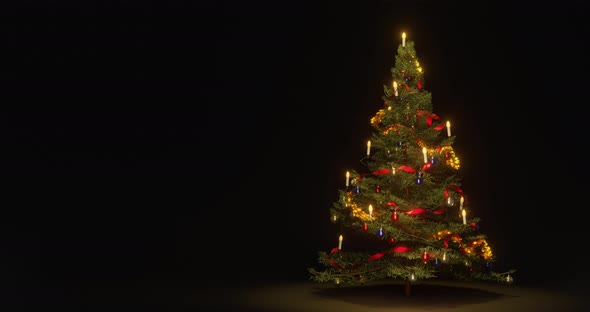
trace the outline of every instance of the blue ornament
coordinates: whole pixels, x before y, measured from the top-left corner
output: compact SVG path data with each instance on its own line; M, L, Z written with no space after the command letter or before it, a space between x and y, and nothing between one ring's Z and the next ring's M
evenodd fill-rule
M441 265L441 261L437 258L435 258L434 263L435 267L440 267Z
M359 194L360 192L360 188L357 184L354 188L354 192L355 194Z
M422 184L423 180L423 172L419 171L417 174L416 184Z
M384 232L382 228L383 227L380 227L377 232L377 236L380 238L383 238Z
M433 155L432 157L431 155L430 162L430 163L434 165L435 163L436 165L436 160Z

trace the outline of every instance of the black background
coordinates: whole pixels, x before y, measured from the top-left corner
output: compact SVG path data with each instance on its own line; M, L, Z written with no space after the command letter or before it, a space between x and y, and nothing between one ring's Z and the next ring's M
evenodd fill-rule
M425 71L425 86L433 95L434 113L453 122L457 153L462 160L463 186L473 209L483 220L480 226L497 255L499 268L516 268L515 281L523 283L549 283L577 278L588 270L583 257L587 175L585 86L586 82L586 7L581 0L555 4L494 2L379 1L265 2L100 2L51 4L21 3L2 11L2 112L0 116L0 174L2 181L1 252L3 281L23 285L167 278L183 281L216 280L307 280L307 267L314 266L317 251L327 251L337 243L337 230L328 220L328 210L344 180L344 171L358 166L371 130L369 120L381 106L382 85L390 83L390 72L402 30L416 43L417 55Z

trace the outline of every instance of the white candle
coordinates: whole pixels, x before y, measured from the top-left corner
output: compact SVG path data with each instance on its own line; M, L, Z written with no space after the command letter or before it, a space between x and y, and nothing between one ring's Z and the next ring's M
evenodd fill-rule
M339 237L338 249L341 250L342 248L343 237L341 234Z
M466 210L464 209L462 209L462 213L463 223L464 225L468 224L466 222Z
M462 195L460 198L460 209L462 209L463 208L464 198Z
M402 46L405 47L406 40L406 36L405 32L403 33L402 34Z
M398 94L398 90L396 81L393 81L394 96L396 96L397 98Z
M396 174L396 168L394 167L393 166L391 171L393 176L394 175Z
M423 147L422 152L423 152L424 162L425 163L429 162L428 161L427 156L427 151L426 147Z
M350 174L348 170L346 173L346 187L350 186L349 185L349 182Z
M372 205L369 205L368 209L369 211L369 216L372 217L373 208Z
M367 156L370 156L371 143L370 139L367 143Z
M448 138L449 137L451 136L451 126L450 121L447 121L446 124Z

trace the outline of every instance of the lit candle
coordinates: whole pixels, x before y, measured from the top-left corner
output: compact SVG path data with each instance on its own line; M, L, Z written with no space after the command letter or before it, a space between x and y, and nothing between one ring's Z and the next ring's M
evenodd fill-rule
M367 156L370 156L371 143L370 139L367 143Z
M368 209L369 211L369 216L372 217L372 213L373 209L372 205L369 205Z
M341 250L342 248L343 237L341 234L339 237L338 249Z
M464 209L462 209L462 213L463 223L465 225L467 224L466 219L466 210Z
M393 176L394 175L396 174L396 168L394 167L393 166L391 171Z
M460 198L460 209L463 209L464 198L462 195Z
M405 47L406 40L406 36L405 32L403 33L402 34L402 46Z
M450 121L447 121L446 124L448 138L449 137L451 136L451 126Z
M426 147L423 147L422 152L423 152L424 162L425 163L429 162L428 161L427 156L427 151Z
M350 174L348 170L346 173L346 187L350 186L349 185L349 182Z
M394 95L397 97L398 96L398 92L397 83L398 82L394 81L393 82Z

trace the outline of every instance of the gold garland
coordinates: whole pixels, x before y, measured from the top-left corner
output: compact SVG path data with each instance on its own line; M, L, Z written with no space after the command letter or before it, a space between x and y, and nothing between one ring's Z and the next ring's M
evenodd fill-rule
M493 255L492 251L487 242L484 238L480 237L472 241L468 245L462 244L462 238L458 234L454 234L447 230L442 230L432 236L438 240L445 239L449 239L459 244L462 250L467 254L473 254L477 253L481 257L486 260L490 259Z

